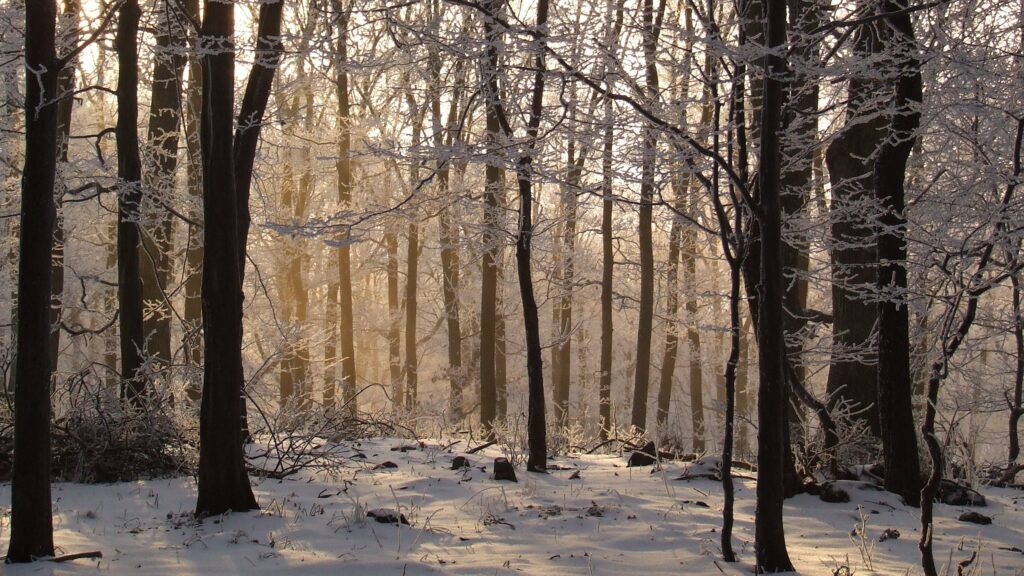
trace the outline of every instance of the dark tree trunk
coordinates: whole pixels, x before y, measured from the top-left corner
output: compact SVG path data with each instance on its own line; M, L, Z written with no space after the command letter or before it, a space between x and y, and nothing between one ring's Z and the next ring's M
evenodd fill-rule
M760 197L757 216L760 223L760 266L758 341L760 356L760 385L758 409L758 479L756 491L755 548L757 569L768 573L794 570L786 549L783 519L784 483L783 479L786 438L784 433L785 419L778 417L787 410L786 400L784 324L784 287L782 254L780 190L781 186L781 137L784 82L782 78L787 65L785 57L775 52L766 58L761 125L758 178ZM784 44L786 33L785 0L765 0L767 47L774 48Z
M657 422L659 429L664 430L667 423L671 400L671 394L678 349L677 319L679 310L678 283L679 254L682 232L682 219L678 215L673 218L670 232L669 249L667 258L666 303L665 345L660 373L660 379L658 397ZM684 195L688 192L683 185L675 185L677 195ZM685 203L677 201L677 208L685 211Z
M845 127L825 152L832 192L831 229L833 248L831 252L833 325L833 349L827 384L831 408L844 403L856 417L866 423L873 434L880 435L875 341L871 338L878 316L878 306L864 295L873 293L877 280L876 221L864 217L865 210L873 211L872 178L875 154L885 137L886 120L869 102L882 87L877 79L853 76L849 83ZM856 32L855 53L865 57L878 50L874 26L865 26Z
M146 172L142 211L145 215L140 256L140 268L145 314L143 320L143 332L147 337L148 349L156 361L158 369L167 367L171 360L171 306L166 291L172 265L171 254L173 221L168 208L173 201L176 178L183 76L186 59L183 52L186 45L186 16L181 5L171 2L162 5L157 16L157 33L147 137Z
M334 4L338 25L337 53L335 87L338 104L338 123L339 127L338 156L336 167L338 182L338 200L342 210L350 209L354 184L351 160L351 119L348 72L348 25L350 12L344 9L340 0L336 0ZM340 327L341 333L341 380L344 403L349 415L354 416L358 408L356 393L356 371L352 280L351 265L351 247L348 242L349 234L346 230L341 237L342 244L337 248ZM389 273L389 298L391 287L391 277ZM397 300L397 283L395 289Z
M599 384L599 413L600 437L602 441L607 440L612 423L611 394L613 350L613 307L614 253L613 223L614 201L612 184L613 180L614 120L612 102L611 98L605 97L602 104L605 124L603 132L601 180L602 206L601 236L602 248L602 267L600 305L601 315L601 350ZM624 1L616 0L613 21L610 13L607 28L606 41L608 53L605 64L606 70L611 64L611 60L617 50L624 14ZM609 12L612 0L608 0Z
M497 263L501 240L498 231L499 190L503 185L503 172L493 159L485 167L485 180L483 224L484 229L481 280L480 345L480 424L489 436L496 416L497 406L495 375L495 358L497 291ZM482 81L485 97L486 133L485 137L488 156L493 158L502 152L498 140L501 129L499 122L500 93L498 87L498 44L502 31L495 21L501 8L494 0L488 0L484 8L483 29L487 47Z
M1016 362L1013 396L1010 404L1008 465L1012 468L1020 454L1019 422L1024 413L1024 317L1021 310L1021 297L1020 274L1016 273L1011 276L1012 290L1013 331L1015 340Z
M537 305L534 294L531 266L531 242L533 233L532 204L533 155L537 148L537 141L543 108L545 73L546 24L549 4L548 0L538 0L536 27L540 32L537 41L534 81L530 113L527 129L528 147L518 161L517 174L520 199L519 222L516 246L516 256L519 285L522 302L526 337L529 406L528 411L528 470L538 472L546 470L547 455L546 442L545 398L540 333Z
M706 421L704 416L702 351L698 319L698 306L696 288L696 253L698 249L695 230L688 228L681 230L681 254L684 279L684 291L687 297L685 305L687 324L686 338L688 347L688 356L689 366L688 375L691 411L691 424L693 436L693 450L697 453L703 453L706 447L705 438ZM695 194L689 189L689 213L696 218Z
M809 267L809 242L800 225L812 192L812 162L817 134L818 108L818 79L811 76L804 65L796 67L787 87L789 95L783 121L787 136L782 153L785 160L781 178L780 202L782 213L784 242L782 248L785 289L784 312L784 326L787 360L796 378L802 383L805 378L803 359L803 330L807 324L806 313L808 292L807 275ZM807 40L820 23L820 11L812 0L788 0L791 37L795 57L810 64L817 63L819 43ZM803 428L793 425L802 418L799 403L789 402L789 433L802 441Z
M442 277L442 288L447 330L448 374L450 387L449 394L449 406L453 422L460 423L463 417L462 396L465 383L465 373L462 364L462 333L458 297L460 281L459 234L452 221L452 210L454 203L449 203L439 214L439 236L441 251ZM441 59L436 49L430 53L431 109L433 128L433 145L440 151L444 145L451 147L456 140L462 141L454 135L458 130L458 117L463 83L461 74L449 106L447 121L442 125L441 96ZM439 159L436 166L438 196L445 199L450 193L450 163ZM441 4L435 3L432 8L439 14Z
M640 298L637 331L636 363L631 423L633 427L642 431L646 429L654 303L654 268L652 224L656 161L657 133L652 125L645 124L642 130L642 161L638 234L640 258ZM659 87L657 65L657 44L664 1L660 3L657 17L655 13L653 0L643 0L643 43L645 71L644 97L648 105L654 104L658 95Z
M723 488L723 521L721 539L723 559L728 562L736 562L736 556L732 546L732 532L734 521L734 508L735 496L731 468L734 452L734 437L736 413L736 381L737 367L740 360L740 333L741 327L739 311L740 303L740 285L741 267L739 262L730 263L730 352L726 367L724 381L726 398L725 409L725 420L721 472Z
M733 184L729 188L734 210L732 230L736 237L730 242L728 234L728 217L725 211L717 187L713 192L714 209L718 220L723 251L730 268L730 290L729 307L730 329L730 351L724 374L725 411L721 474L723 489L723 521L721 539L723 559L729 563L737 560L732 544L732 532L734 524L734 512L735 494L731 470L734 453L734 441L737 406L737 384L741 355L745 353L744 336L740 333L746 328L741 324L740 313L741 285L743 262L747 255L747 247L743 234L743 212ZM744 84L740 81L734 83L730 97L731 120L737 135L742 132L745 118L743 107ZM720 128L720 105L715 97L715 150L718 149L718 132ZM739 154L746 156L745 134L738 144ZM748 181L745 158L740 164L740 172L745 182ZM730 132L729 145L730 158L734 140ZM736 70L740 78L745 71L741 65ZM718 181L717 170L714 181Z
M611 394L613 347L613 302L614 252L612 224L613 220L614 202L612 186L612 166L614 135L614 129L611 120L611 100L606 98L605 105L606 127L605 125L602 159L602 222L601 227L602 249L602 268L600 306L601 310L601 353L599 383L599 402L600 436L602 441L607 440L612 423Z
M910 16L906 13L885 18L892 35L887 47L897 54L893 56L899 75L895 80L894 111L890 118L889 132L877 154L873 178L876 198L882 209L877 246L879 266L877 285L880 301L878 307L878 403L886 489L903 497L908 505L918 506L922 485L912 403L912 381L910 371L909 304L906 300L907 278L906 260L907 253L904 187L907 163L915 142L921 116L917 106L922 101L922 82L919 63L912 53L917 48ZM884 13L906 9L906 2L888 0L880 8Z
M411 410L416 408L417 404L418 381L417 376L417 344L416 340L417 318L419 240L418 223L412 222L408 225L407 240L406 307L405 340L406 402L406 407ZM415 168L410 182L414 187L418 178L415 174ZM413 141L419 141L414 135Z
M241 264L244 252L240 241L244 234L238 213L241 202L236 185L232 135L234 88L234 54L232 46L220 46L220 50L211 50L203 55L203 100L201 126L201 143L203 170L204 221L219 223L206 228L202 293L205 354L206 359L200 417L200 455L196 514L201 516L220 514L229 510L244 511L257 508L245 467L242 430L238 423L243 416L241 397L243 380L241 351L242 335L242 309ZM234 2L206 0L201 35L208 46L218 46L216 38L231 38L234 33ZM263 4L266 8L280 4Z
M326 334L324 346L324 364L323 403L326 409L331 410L336 407L337 369L337 341L340 333L338 323L338 283L328 282L326 297L324 301L325 319L324 329ZM327 270L331 270L328 265Z
M51 279L51 337L50 350L51 368L55 373L59 366L59 360L64 282L64 245L65 239L62 208L63 195L67 188L63 181L58 181L55 193L55 222ZM74 98L70 95L75 85L76 62L69 62L60 72L58 80L58 93L63 96L57 104L58 108L57 132L58 162L67 162L70 139L70 131ZM78 41L79 33L78 23L80 8L80 0L65 0L63 13L61 18L68 28L60 32L60 40L64 50L68 50Z
M250 224L249 199L256 151L275 73L283 55L283 45L281 41L281 26L284 0L277 0L261 4L258 24L256 61L250 72L238 116L237 126L231 146L235 184L237 188L233 193L237 218L237 253L237 263L239 298L245 298L241 291L244 280L248 232ZM238 396L239 416L243 439L248 441L249 437L244 390L244 370L240 368ZM205 182L207 168L204 164L204 197L209 188ZM204 254L204 275L208 259ZM241 331L238 338L241 346ZM206 246L213 246L207 241ZM206 94L204 82L204 99Z
M388 306L389 324L387 336L389 351L389 373L393 405L397 408L402 407L404 399L402 376L401 349L401 324L399 294L398 236L392 231L387 229L384 236L387 258L386 266L388 289Z
M50 382L53 368L50 362L50 306L53 238L55 215L53 198L57 152L57 106L50 102L57 94L59 67L56 54L56 2L52 0L25 2L25 143L20 222L16 356L14 368L15 394L13 464L11 482L11 538L7 556L7 562L27 562L54 554L50 478Z
M202 265L204 248L202 227L190 224L185 260L185 293L183 339L188 366L201 367L203 350L201 289L202 283ZM202 222L202 164L199 139L199 120L202 102L202 68L197 55L189 55L188 85L186 96L185 133L187 157L186 175L187 189L190 201L190 217L196 222ZM200 382L190 376L186 392L191 401L198 402L202 395ZM199 20L199 0L186 0L184 4L187 12L195 22Z
M504 312L504 276L505 258L500 252L497 262L497 283L495 329L495 420L500 423L506 421L508 396L507 381L507 363L506 316Z
M138 124L138 28L141 12L137 0L127 0L120 8L115 42L118 54L118 73L117 96L118 116L116 130L119 187L118 198L117 248L118 254L118 291L122 392L122 397L134 405L140 403L147 392L147 376L142 370L147 346L143 326L143 303L139 253L141 248L140 240L141 166L137 128Z
M582 183L582 171L586 153L583 149L576 155L575 142L570 140L567 162L568 170L563 194L562 205L563 212L562 245L563 252L560 278L561 282L559 297L554 305L559 309L558 340L555 349L558 360L554 374L554 395L557 421L564 426L568 424L572 361L573 299L575 244L577 213L577 194Z
M271 0L260 5L255 64L250 71L238 116L233 146L234 175L237 187L236 210L238 217L238 268L240 281L244 279L248 233L250 224L249 199L256 153L276 70L283 56L283 44L281 40L281 28L284 0Z

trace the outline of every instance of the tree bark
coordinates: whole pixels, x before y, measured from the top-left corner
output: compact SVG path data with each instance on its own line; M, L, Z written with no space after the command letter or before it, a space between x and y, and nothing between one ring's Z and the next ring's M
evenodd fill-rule
M1011 276L1012 292L1012 300L1013 328L1016 356L1016 361L1012 401L1010 401L1008 465L1012 467L1016 462L1020 454L1019 422L1024 413L1024 317L1021 310L1021 297L1020 274L1016 273Z
M605 123L602 156L602 219L601 230L602 252L602 268L600 306L601 310L601 349L599 387L599 399L600 437L602 441L607 440L612 423L611 394L614 328L613 311L614 268L613 222L614 202L612 183L612 166L614 135L614 129L611 119L611 99L605 98Z
M236 203L237 233L238 237L236 254L239 280L239 297L245 298L241 291L244 280L248 233L250 224L249 199L256 151L275 73L283 55L283 44L281 40L281 28L284 0L274 0L261 4L257 34L256 59L250 71L238 116L237 126L231 147L234 185L233 198ZM244 391L244 370L240 374L238 397L240 412L239 417L243 438L249 438ZM205 181L207 168L204 164L204 205L208 188ZM204 275L207 259L204 252ZM204 75L209 73L204 67ZM208 241L205 246L213 246Z
M241 243L243 232L238 208L241 202L236 184L235 149L232 138L234 87L234 48L224 40L234 35L234 2L219 0L206 0L202 29L203 45L211 47L203 55L203 100L200 138L203 164L204 221L219 223L206 228L202 294L205 353L206 358L200 417L200 455L196 514L200 516L220 514L229 510L244 511L258 508L245 469L242 430L238 423L243 416L241 397L243 380L241 351L242 335L242 307L241 264L244 252ZM265 3L262 8L281 5Z
M171 362L171 304L166 294L172 263L171 255L173 222L169 209L176 185L180 116L182 105L183 73L186 60L184 49L186 45L186 16L181 5L169 1L157 15L157 32L145 157L146 167L141 209L143 220L140 259L140 268L144 306L143 331L147 338L148 348L158 369L166 368Z
M917 107L922 99L922 82L919 63L913 53L917 46L909 14L885 17L892 36L887 45L894 53L893 59L898 71L888 132L877 154L873 177L875 195L882 208L877 246L879 266L877 285L880 300L878 306L878 401L886 489L903 497L908 505L918 506L922 487L912 402L912 381L910 371L909 306L907 300L907 253L904 186L908 159L913 148L921 115ZM906 1L885 0L880 8L884 13L906 9Z
M483 28L486 46L481 82L484 88L486 125L485 141L489 160L486 165L485 174L483 225L483 237L484 247L482 256L480 318L480 422L487 437L491 436L497 409L497 396L495 380L495 358L497 291L497 261L501 242L498 230L499 193L504 181L503 172L495 158L501 154L501 147L498 141L501 130L498 113L501 98L498 86L498 47L502 34L501 29L495 21L502 7L496 0L487 0L484 9Z
M416 408L417 404L418 381L417 376L417 344L416 340L417 316L419 241L418 224L414 221L409 223L407 230L407 251L405 344L406 400L406 407L411 410ZM415 168L412 168L411 184L414 185L418 179ZM414 141L419 139L414 137Z
M57 106L49 102L57 95L59 67L56 52L56 2L52 0L25 2L25 141L20 222L16 356L14 368L15 393L13 465L11 483L11 538L7 556L7 562L25 562L54 554L50 478L50 384L53 368L50 361L50 306L53 240L55 213L53 197L57 154Z
M442 209L438 218L442 273L442 294L446 319L449 391L448 405L453 422L460 423L463 417L463 389L465 385L465 373L462 363L462 333L458 297L460 281L459 235L458 228L452 221L452 212L455 202L449 202ZM446 147L450 149L457 140L461 145L461 133L458 125L464 78L460 68L457 72L456 85L449 104L447 120L442 118L441 86L442 63L438 48L432 45L429 52L430 74L430 86L429 91L432 127L432 139L434 147L440 152ZM450 181L450 162L439 158L435 166L437 177L436 189L438 197L444 200L451 194ZM431 4L434 18L439 18L441 13L440 2L436 0Z
M336 168L338 183L338 200L342 210L351 209L354 182L351 161L351 109L349 92L348 61L348 28L350 9L345 9L340 0L335 0L334 7L338 20L338 30L335 87L338 104L339 147ZM336 251L338 270L341 370L341 383L344 402L349 415L354 416L358 410L356 394L356 370L351 256L350 233L346 231L342 233L341 242ZM389 243L388 285L390 303L392 278ZM395 300L397 301L397 260L394 281ZM392 363L398 351L392 350ZM389 345L395 346L398 342L392 342L389 335ZM396 375L392 366L392 384Z
M679 311L679 287L678 276L680 245L682 240L682 217L674 215L670 231L669 248L666 265L666 301L665 345L661 367L658 397L657 422L659 429L664 430L667 424L671 401L671 395L678 350L677 318ZM675 178L673 184L677 197L676 204L678 210L684 211L686 203L684 199L688 191L680 178ZM661 432L663 438L666 433Z
M386 266L388 290L388 305L389 325L387 335L389 351L389 373L393 403L395 408L402 408L404 401L404 388L402 380L401 341L401 324L399 294L398 236L391 230L387 229L384 236L387 259Z
M602 101L605 126L603 130L601 179L602 209L601 232L602 254L602 267L600 305L601 315L601 348L599 384L599 412L600 438L607 441L612 423L611 391L614 329L613 312L614 262L614 241L612 228L614 207L613 182L614 121L612 99L606 96ZM620 0L605 0L610 19L606 24L606 42L608 54L605 63L606 71L609 67L618 45L624 14L624 2ZM606 80L606 88L610 90L614 80Z
M582 172L586 151L581 149L576 155L575 142L570 140L567 161L568 170L565 184L562 191L562 209L563 213L562 242L563 255L561 268L559 297L554 305L559 309L558 339L555 348L558 359L554 376L554 391L557 421L563 426L569 424L569 409L572 356L573 304L575 244L577 217L577 195L582 184Z
M642 431L646 429L648 395L653 324L654 283L653 233L652 224L656 161L657 133L652 125L646 123L642 129L642 160L638 234L640 257L640 299L637 332L636 362L631 423L633 427ZM665 1L660 3L656 18L653 0L644 0L642 8L643 27L642 40L644 56L645 74L644 96L648 107L656 103L659 87L657 64L657 44Z
M143 373L143 364L148 349L143 327L143 302L139 254L140 248L141 162L137 130L138 120L138 29L141 12L137 0L126 0L119 10L117 32L115 40L118 56L118 72L117 95L118 115L116 129L118 168L118 218L117 231L118 273L118 296L122 389L122 398L134 405L141 403L144 395L148 393L148 375Z
M549 6L548 0L538 0L537 7L536 28L538 32L535 61L535 71L530 112L527 128L528 147L517 163L517 176L520 199L518 232L516 242L516 257L519 285L522 302L526 337L529 404L528 411L528 441L529 453L527 463L528 470L538 472L546 470L547 455L546 442L545 398L538 312L534 294L531 266L531 243L533 232L532 212L533 156L538 148L537 142L542 114L545 79L546 26Z
M880 435L875 341L871 337L878 315L878 306L864 295L873 291L877 281L878 256L875 242L877 227L873 218L863 218L863 211L872 207L873 191L871 181L875 163L875 154L885 138L886 120L869 102L882 87L877 79L855 75L849 82L845 127L825 152L832 193L831 218L832 249L830 254L832 268L833 350L826 388L831 409L844 405L876 435ZM873 26L864 26L856 32L854 53L865 56L879 50Z
M758 205L760 264L758 343L760 354L760 384L758 410L758 479L756 491L755 548L757 569L768 573L794 570L786 549L783 518L784 484L785 420L778 417L786 411L785 354L783 305L784 295L781 227L781 141L784 83L782 77L787 67L785 56L774 50L766 58L766 69L764 75L758 177L760 200ZM786 36L785 0L765 0L765 12L767 47L773 49L783 44Z
M61 341L61 326L64 284L64 248L65 238L62 206L64 193L68 186L61 180L57 180L55 192L55 222L51 279L51 337L50 350L51 368L55 373L59 367L59 356ZM58 162L67 162L74 97L70 96L74 89L75 81L76 62L69 62L60 72L58 80L58 94L63 95L57 104L58 109L57 132ZM79 36L79 13L81 8L79 0L65 0L63 13L61 19L68 28L59 32L62 49L66 52L77 43Z
M201 289L202 285L202 266L204 247L202 226L189 224L189 234L185 259L185 293L183 337L187 365L194 367L201 367L203 350ZM189 59L185 114L185 132L187 159L186 184L190 202L190 217L194 222L201 223L203 218L202 201L202 163L199 138L199 121L202 103L202 68L198 57L192 53ZM202 395L200 383L190 376L185 392L191 401L198 402ZM199 0L185 0L184 5L187 12L194 21L199 21Z

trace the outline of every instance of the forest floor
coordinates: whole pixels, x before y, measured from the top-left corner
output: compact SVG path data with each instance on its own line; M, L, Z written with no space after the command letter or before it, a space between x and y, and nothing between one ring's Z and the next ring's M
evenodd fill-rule
M494 457L505 456L497 445L469 456L472 468L451 471L451 462L467 445L380 438L338 447L340 467L314 473L301 472L282 479L252 478L261 510L196 520L191 517L197 491L194 478L184 477L105 485L54 484L55 539L60 554L102 550L103 559L0 567L0 574L353 574L750 574L753 566L754 479L738 470L734 545L741 562L723 563L720 552L722 493L720 482L704 478L684 480L679 477L705 474L716 464L713 459L691 463L667 462L660 468L629 468L619 455L581 455L553 458L549 474L533 474L517 468L518 483L490 479ZM789 553L800 574L918 574L918 510L901 505L897 496L851 484L849 503L829 504L812 495L800 495L785 502L785 522ZM957 564L979 551L977 559L962 573L982 575L1024 575L1024 491L985 489L988 507L977 509L994 520L986 527L956 520L965 508L937 505L936 556L948 574L957 574ZM399 509L410 525L379 523L366 517L374 509ZM9 508L4 509L0 536L5 546L9 535ZM0 486L0 502L10 502L10 484ZM899 530L899 537L878 541L887 529ZM851 536L866 519L863 540ZM378 467L388 461L398 467Z

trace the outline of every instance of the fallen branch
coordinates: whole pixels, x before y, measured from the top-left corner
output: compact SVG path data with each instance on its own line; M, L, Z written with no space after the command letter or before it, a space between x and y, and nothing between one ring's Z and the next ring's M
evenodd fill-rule
M59 556L50 559L51 562L66 562L81 559L93 559L102 558L103 556L102 551L94 551L84 552Z
M474 454L480 451L496 444L497 442L495 439L490 441L473 448L469 449L465 454Z

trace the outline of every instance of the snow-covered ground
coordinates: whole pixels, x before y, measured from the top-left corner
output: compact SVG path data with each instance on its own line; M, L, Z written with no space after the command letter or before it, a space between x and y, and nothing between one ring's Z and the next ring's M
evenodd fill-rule
M474 468L451 471L451 460L467 448L465 443L429 442L405 453L391 448L417 445L405 439L368 440L345 448L350 454L362 453L367 457L352 459L331 478L298 474L282 480L252 479L261 510L194 521L195 483L190 477L107 485L56 484L54 490L55 541L62 554L101 550L103 559L0 567L2 574L375 574L745 574L753 569L754 481L739 470L734 545L742 561L731 565L720 560L721 484L709 479L679 480L682 475L707 471L707 464L666 463L662 469L626 467L624 457L610 455L556 457L551 463L563 468L542 476L517 469L518 484L489 479L494 458L504 455L497 445L469 457ZM788 550L801 575L830 575L842 564L859 574L918 574L918 512L886 492L850 488L850 503L828 504L807 494L788 500L785 509ZM957 521L963 508L937 505L936 557L956 575L956 564L981 550L965 574L1019 575L1024 573L1024 491L984 489L989 505L978 510L994 519L989 527ZM371 509L400 509L411 525L379 523L365 516ZM850 535L866 519L865 544L857 545ZM5 508L0 539L8 541L9 508ZM877 541L886 529L899 530L900 538ZM0 486L0 503L9 504L10 484ZM398 468L373 468L388 460Z

